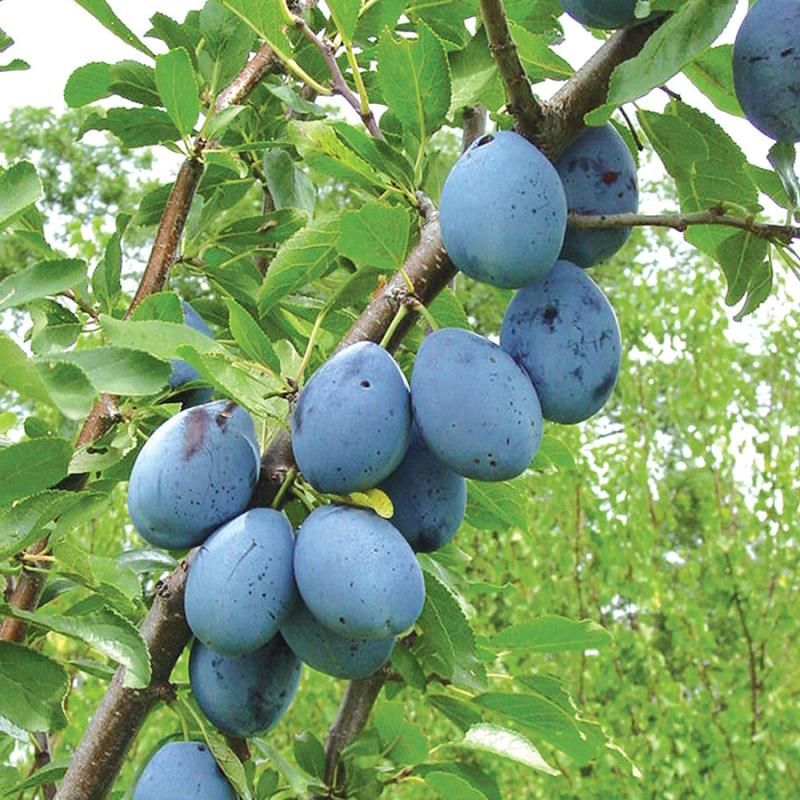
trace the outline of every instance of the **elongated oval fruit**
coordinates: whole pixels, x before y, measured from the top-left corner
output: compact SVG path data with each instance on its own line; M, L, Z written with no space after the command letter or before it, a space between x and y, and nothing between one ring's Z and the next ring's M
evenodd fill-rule
M293 570L294 538L291 526L284 514L270 509L256 508L236 517L212 534L201 547L191 564L187 581L184 602L187 621L196 638L218 653L236 655L252 652L267 643L275 634L297 599Z
M341 636L368 639L384 639L398 635L414 624L424 605L424 583L420 567L409 544L392 524L370 511L337 505L331 505L315 509L302 524L296 540L294 567L298 590L308 609L318 621Z
M608 124L602 127L587 129L563 154L555 164L566 191L569 212L590 215L604 215L636 212L638 208L638 186L635 162L625 142L612 125ZM568 228L561 254L562 259L571 261L585 269L611 257L624 245L630 235L631 228L587 230Z
M391 522L403 535L416 552L430 552L441 548L453 538L464 516L467 496L465 479L436 458L425 444L416 428L405 457L398 467L379 487L389 496L393 503L394 511Z
M415 420L425 444L438 459L459 475L489 481L501 481L520 475L527 467L540 446L542 433L542 414L536 393L526 374L503 349L481 336L464 330L451 328L440 330L426 337L417 355L411 379L412 404Z
M759 0L749 11L737 34L733 55L733 69L736 94L748 120L760 131L774 140L792 142L800 141L800 4L795 0Z
M633 26L660 15L656 12L645 19L637 19L635 12L636 5L638 0L561 0L562 7L569 15L582 24L591 27L602 29L617 29Z
M298 686L301 673L301 662L278 633L272 640L255 652L239 656L228 656L216 653L197 640L193 643L189 664L190 683L196 702L207 718L224 733L244 738L265 732L277 724L290 705Z
M216 528L244 511L259 477L260 459L253 420L245 410L228 401L222 400L184 410L159 427L140 451L133 466L128 489L128 507L131 518L140 535L153 545L173 549L189 548L201 544Z
M587 274L577 266L567 261L560 261L545 278L519 291L510 303L505 315L501 332L501 345L528 372L540 399L544 417L555 422L576 423L589 418L603 407L615 385L620 370L621 350L620 331L613 309L603 293Z
M298 601L289 615L281 625L281 634L294 653L306 664L314 669L337 678L352 680L367 677L375 672L386 663L392 651L395 641L394 637L371 640L341 636L318 622L302 601Z
M408 446L411 430L411 414L408 384L390 353L372 342L359 342L337 353L318 369L301 392L291 421L293 450L297 463L305 478L319 491L343 494L373 488L392 472L402 459Z
M443 242L452 261L463 272L476 280L504 288L519 288L545 274L557 259L565 234L567 209L564 191L555 168L540 151L523 137L510 131L500 131L480 138L462 155L449 174L443 187L440 204L440 220Z
M133 800L163 800L180 796L181 800L237 800L237 794L219 767L206 745L200 742L171 742L160 748L147 763L138 780L133 796Z

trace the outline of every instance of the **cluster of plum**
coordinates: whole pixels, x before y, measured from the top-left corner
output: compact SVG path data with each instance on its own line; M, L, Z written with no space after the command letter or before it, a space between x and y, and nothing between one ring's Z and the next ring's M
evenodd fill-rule
M767 136L777 141L800 142L800 3L796 0L757 0L749 10L736 36L733 54L733 74L736 95L750 123ZM659 16L658 11L644 18L636 18L635 11L638 0L561 0L562 7L568 14L583 25L603 29L617 29L631 27Z

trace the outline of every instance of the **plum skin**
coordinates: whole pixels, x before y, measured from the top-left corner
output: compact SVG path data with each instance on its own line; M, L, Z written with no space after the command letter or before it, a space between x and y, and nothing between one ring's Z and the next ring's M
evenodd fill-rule
M440 199L440 222L443 241L453 264L473 279L504 288L519 288L546 273L558 257L566 227L566 200L561 182L552 164L537 148L521 136L510 131L499 131L480 138L462 155L446 178Z
M503 349L481 336L462 329L444 328L426 337L418 352L411 378L412 402L415 420L425 444L436 457L456 473L466 477L489 481L502 481L519 475L527 468L541 444L542 430L542 413L537 395L527 375Z
M561 0L561 4L566 13L582 24L591 27L603 29L617 29L637 25L661 15L657 12L644 19L637 19L634 14L637 0Z
M128 490L128 509L132 520L140 535L153 545L173 549L189 548L202 543L213 530L244 511L257 482L260 470L260 458L254 424L248 412L228 401L221 400L181 411L158 428L137 455L130 478Z
M545 419L571 425L589 418L603 407L615 385L621 363L621 345L619 328L613 309L600 289L581 268L567 261L559 261L545 278L519 291L508 306L501 329L501 345L528 373L537 391Z
M354 680L367 677L375 672L386 663L394 646L395 638L369 640L342 636L332 631L317 621L302 601L298 601L289 615L281 625L281 634L289 646L301 660L311 668L340 679Z
M252 652L265 644L277 633L279 625L291 610L297 598L293 572L294 536L290 523L283 513L269 509L255 508L235 518L214 532L199 549L191 564L185 590L184 605L188 624L195 636L214 651L228 655L239 655Z
M415 552L430 552L439 549L452 540L465 514L467 493L465 479L437 459L425 444L419 432L416 428L412 435L412 440L404 459L393 473L379 486L392 500L394 511L391 522L404 536Z
M351 638L384 639L400 634L413 625L422 610L425 594L422 572L409 544L392 524L371 511L338 505L316 508L301 525L296 540L294 565L296 582L300 596L316 620L337 634Z
M749 11L737 33L733 54L733 69L736 94L748 120L760 131L776 141L800 142L800 5L794 0L759 0Z
M638 188L635 162L625 142L612 125L608 124L602 127L587 129L562 155L555 165L563 183L570 213L601 215L638 212ZM568 228L560 258L587 268L607 259L619 250L630 236L631 228L599 230L580 230Z
M279 633L265 645L255 652L239 656L227 656L216 653L196 639L192 646L189 662L189 674L192 691L198 705L205 715L218 729L227 734L244 738L265 732L277 724L288 708L298 688L302 664Z
M199 378L199 373L185 361L181 359L172 359L172 370L169 380L169 387L178 388L184 384ZM181 392L177 397L182 403L183 409L206 403L210 401L214 390L210 387L198 387ZM185 324L212 339L213 333L205 321L187 301L181 301Z
M152 756L139 777L133 796L133 800L160 800L175 796L176 787L180 787L180 796L185 800L237 800L236 793L205 744L198 742L172 742L163 746Z
M409 444L411 431L411 411L408 385L402 372L388 352L373 342L359 342L337 353L318 369L300 393L291 422L293 452L298 465L305 478L319 491L344 494L372 488L391 473L401 461Z

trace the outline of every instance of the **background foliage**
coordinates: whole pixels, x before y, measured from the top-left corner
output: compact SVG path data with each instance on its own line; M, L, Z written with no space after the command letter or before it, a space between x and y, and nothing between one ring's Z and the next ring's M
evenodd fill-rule
M182 354L225 396L233 397L258 417L264 444L283 426L287 386L309 347L309 373L327 357L384 278L401 266L420 229L414 191L420 187L436 202L443 178L457 156L464 110L481 103L505 127L503 87L481 29L464 23L478 12L472 1L422 6L391 0L364 4L354 17L347 2L328 2L333 21L313 7L306 15L312 28L355 44L370 101L389 107L379 120L387 142L372 141L351 116L301 87L330 80L320 53L296 31L285 34L273 4L212 0L181 23L158 13L146 42L115 23L115 30L142 54L170 51L145 63L89 64L68 78L64 97L75 110L59 117L44 109L17 109L0 128L2 159L0 333L0 557L10 582L25 568L49 568L48 584L31 624L25 645L0 642L0 797L33 797L41 784L60 779L118 663L132 686L148 685L147 649L136 629L155 595L156 582L183 555L143 548L125 509L125 483L138 447L177 406L165 388L169 358ZM413 644L396 647L392 674L367 728L346 751L350 796L414 798L588 797L791 797L797 785L796 521L798 514L798 336L792 272L793 253L742 232L699 226L680 236L638 229L623 252L593 273L618 312L625 348L622 377L604 413L577 428L551 425L533 471L507 485L470 484L468 516L454 544L423 561L429 598ZM755 167L709 115L673 99L662 113L640 111L636 122L646 164L660 159L668 174L646 190L665 208L694 213L724 202L745 215L792 204L791 169L773 153L782 175ZM323 739L341 697L342 683L306 669L295 703L277 729L250 744L253 757L244 767L254 797L301 797L322 780ZM624 70L612 79L611 105L634 99L681 69L726 113L739 113L724 66L725 46L709 48L729 18L735 2L653 3L679 11L653 36L672 42L647 69ZM171 187L152 180L151 144L190 148L193 131L220 142L204 153L205 168L167 289L139 305L130 322L123 319ZM178 699L157 705L115 784L114 797L129 797L136 773L164 738L204 735L229 752L194 712L183 659L173 675ZM557 2L506 2L512 32L530 80L568 79L573 69L550 49L559 34ZM509 294L459 278L429 308L435 321L496 335ZM200 112L238 72L258 38L265 38L298 67L268 75L244 106L199 120ZM71 443L100 392L121 396L121 421L89 449ZM178 296L188 299L215 328L215 344L182 327ZM401 344L397 359L407 372L425 329L418 324ZM53 761L29 780L42 732L48 730ZM756 315L736 322L724 302L752 311L766 300ZM45 533L51 538L44 554L19 555ZM116 108L90 104L111 94L129 101ZM105 3L80 3L109 25ZM86 488L71 492L68 475L87 474ZM294 499L286 511L298 523L304 506Z

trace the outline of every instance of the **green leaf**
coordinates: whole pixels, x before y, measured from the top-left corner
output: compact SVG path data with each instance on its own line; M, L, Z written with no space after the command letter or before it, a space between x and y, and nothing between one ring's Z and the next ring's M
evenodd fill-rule
M63 439L43 438L23 441L0 449L0 504L6 505L20 498L34 494L57 483L66 476L72 452L71 443Z
M91 14L106 28L113 34L142 53L150 57L154 57L153 53L122 21L114 12L106 0L74 0L78 4Z
M780 179L789 201L789 209L795 212L800 202L800 181L795 171L796 155L796 149L794 143L784 142L778 142L770 149L768 157L770 162Z
M295 208L303 210L310 214L313 212L316 200L316 191L311 180L303 170L296 166L290 155L283 149L267 149L264 153L262 163L267 185L276 209L287 208Z
M325 752L323 746L312 733L305 731L295 736L293 750L295 759L300 767L313 777L323 781L325 766Z
M550 766L544 759L539 752L525 737L518 733L498 726L487 724L480 724L469 729L459 746L478 751L491 753L525 765L553 776L561 775L560 771Z
M479 690L485 683L485 671L476 658L474 634L456 598L442 582L429 572L424 571L426 597L423 611L417 623L420 634L413 648L414 654L433 671L444 678L451 679L455 684Z
M183 48L177 48L157 57L155 69L155 82L160 96L170 118L182 136L186 137L191 134L200 112L199 88L191 60L187 51Z
M45 532L45 527L76 504L84 502L87 496L83 493L59 490L51 490L20 500L11 507L0 510L0 560L9 558L40 538Z
M41 382L45 387L51 402L69 419L78 420L87 415L97 394L95 389L85 372L75 364L63 362L42 361L33 365Z
M617 66L611 76L606 104L585 116L588 125L598 126L607 122L615 108L625 103L638 99L654 88L663 85L687 64L714 42L727 25L736 7L736 0L687 0L684 4L659 27L647 41L639 54Z
M527 532L530 524L528 502L528 498L522 482L516 481L489 484L476 481L469 481L468 486L469 503L467 513L468 521L477 527L498 527L502 529L510 527Z
M36 771L33 775L18 783L1 795L3 797L18 797L29 789L48 784L55 784L60 781L66 772L70 762L71 758L69 756L54 759Z
M116 347L145 351L156 358L166 360L180 357L178 351L181 346L188 345L197 352L202 353L222 352L221 347L212 339L184 324L154 320L136 321L132 320L122 321L106 315L100 315L100 324L109 342Z
M538 652L552 653L576 650L580 651L597 648L608 645L612 640L610 633L596 623L590 620L576 621L556 615L549 615L511 626L492 638L493 645L499 648L522 649L529 653Z
M18 727L31 732L56 730L65 726L67 721L64 712L64 702L69 686L68 676L60 665L46 656L22 646L0 641L0 715Z
M55 350L63 350L72 346L83 328L77 316L59 303L51 300L43 299L29 303L28 309L33 325L31 333L31 347L34 353L40 354Z
M107 311L111 311L121 290L121 277L122 261L121 238L131 218L128 214L118 216L116 230L111 236L106 246L103 261L96 267L92 276L92 288L94 293L103 305Z
M147 296L142 302L137 305L131 317L132 321L159 321L180 324L184 323L184 314L179 297L173 292L164 291Z
M701 52L693 62L685 66L683 72L711 101L718 109L736 116L743 117L744 113L735 94L733 79L733 47L730 43L715 47L711 47Z
M52 405L54 404L44 383L36 367L18 345L6 335L0 332L0 384L17 392L21 397Z
M341 35L342 41L347 44L351 44L358 24L359 12L361 4L360 0L331 0L327 4L330 10L337 29Z
M146 644L138 630L133 624L115 612L107 608L83 614L53 614L41 609L32 613L17 609L11 610L14 616L32 624L83 642L122 666L126 669L123 685L129 688L140 689L149 686L151 676L150 659Z
M450 70L443 44L433 31L420 20L417 24L418 37L414 40L406 38L395 39L388 28L381 34L377 49L378 77L385 101L391 110L403 124L410 127L416 136L422 131L427 135L438 129L444 121L449 110L451 93Z
M263 2L263 0L220 0L223 4L247 23L256 33L270 44L279 56L285 56L292 51L290 42L283 30L286 23L278 2Z
M65 86L64 93L64 100L69 108L79 108L109 95L112 79L110 66L103 62L93 62L77 68L70 76Z
M574 72L570 64L551 49L549 37L530 33L521 26L511 22L509 26L512 37L516 45L520 59L530 81L534 83L548 79L565 80L571 77Z
M481 722L482 718L480 713L473 704L462 699L442 694L432 694L427 697L429 703L465 732Z
M30 162L22 161L13 165L0 175L0 229L2 229L8 221L34 203L43 196L43 187L35 167Z
M245 309L232 298L227 298L225 302L229 313L229 327L235 339L247 357L270 368L276 374L280 375L280 362L273 349L271 342L258 323Z
M86 274L86 265L83 261L75 259L61 259L40 262L25 270L10 275L0 282L0 311L19 306L36 299L55 294L70 288L83 280Z
M182 137L167 113L159 109L146 108L114 108L102 113L95 111L89 114L83 122L79 131L79 139L89 130L109 131L117 137L125 147L133 148L154 145L164 142L174 142Z
M586 764L596 756L602 739L602 734L587 737L587 732L584 726L579 727L573 710L568 710L555 699L544 694L503 693L498 692L484 694L477 697L476 702L485 708L496 712L515 725L522 726L530 730L550 744L576 760L580 764Z
M90 349L57 354L57 361L76 364L85 373L98 393L132 396L150 395L159 391L167 385L171 372L171 365L167 362L139 350L117 347L98 347Z
M725 300L728 305L735 305L744 297L754 277L762 272L769 248L768 242L745 231L739 231L726 239L718 246L716 258L722 267L728 283L728 288Z
M316 220L286 241L271 264L259 294L259 312L264 316L287 295L315 281L332 266L336 258L336 245L339 235L340 217L336 215L329 215Z
M441 328L452 327L462 328L469 331L473 329L463 305L451 288L445 287L429 305L428 309L436 322Z
M571 470L576 468L576 464L572 453L566 445L556 437L546 434L543 437L540 447L531 465L532 468L543 468L551 465L560 470Z
M342 215L337 247L340 254L350 259L359 267L374 267L386 272L398 271L403 265L408 247L411 225L411 219L406 209L370 200L358 210L347 211Z
M486 800L486 795L465 778L450 772L440 771L433 771L426 774L424 780L440 796L452 800Z

